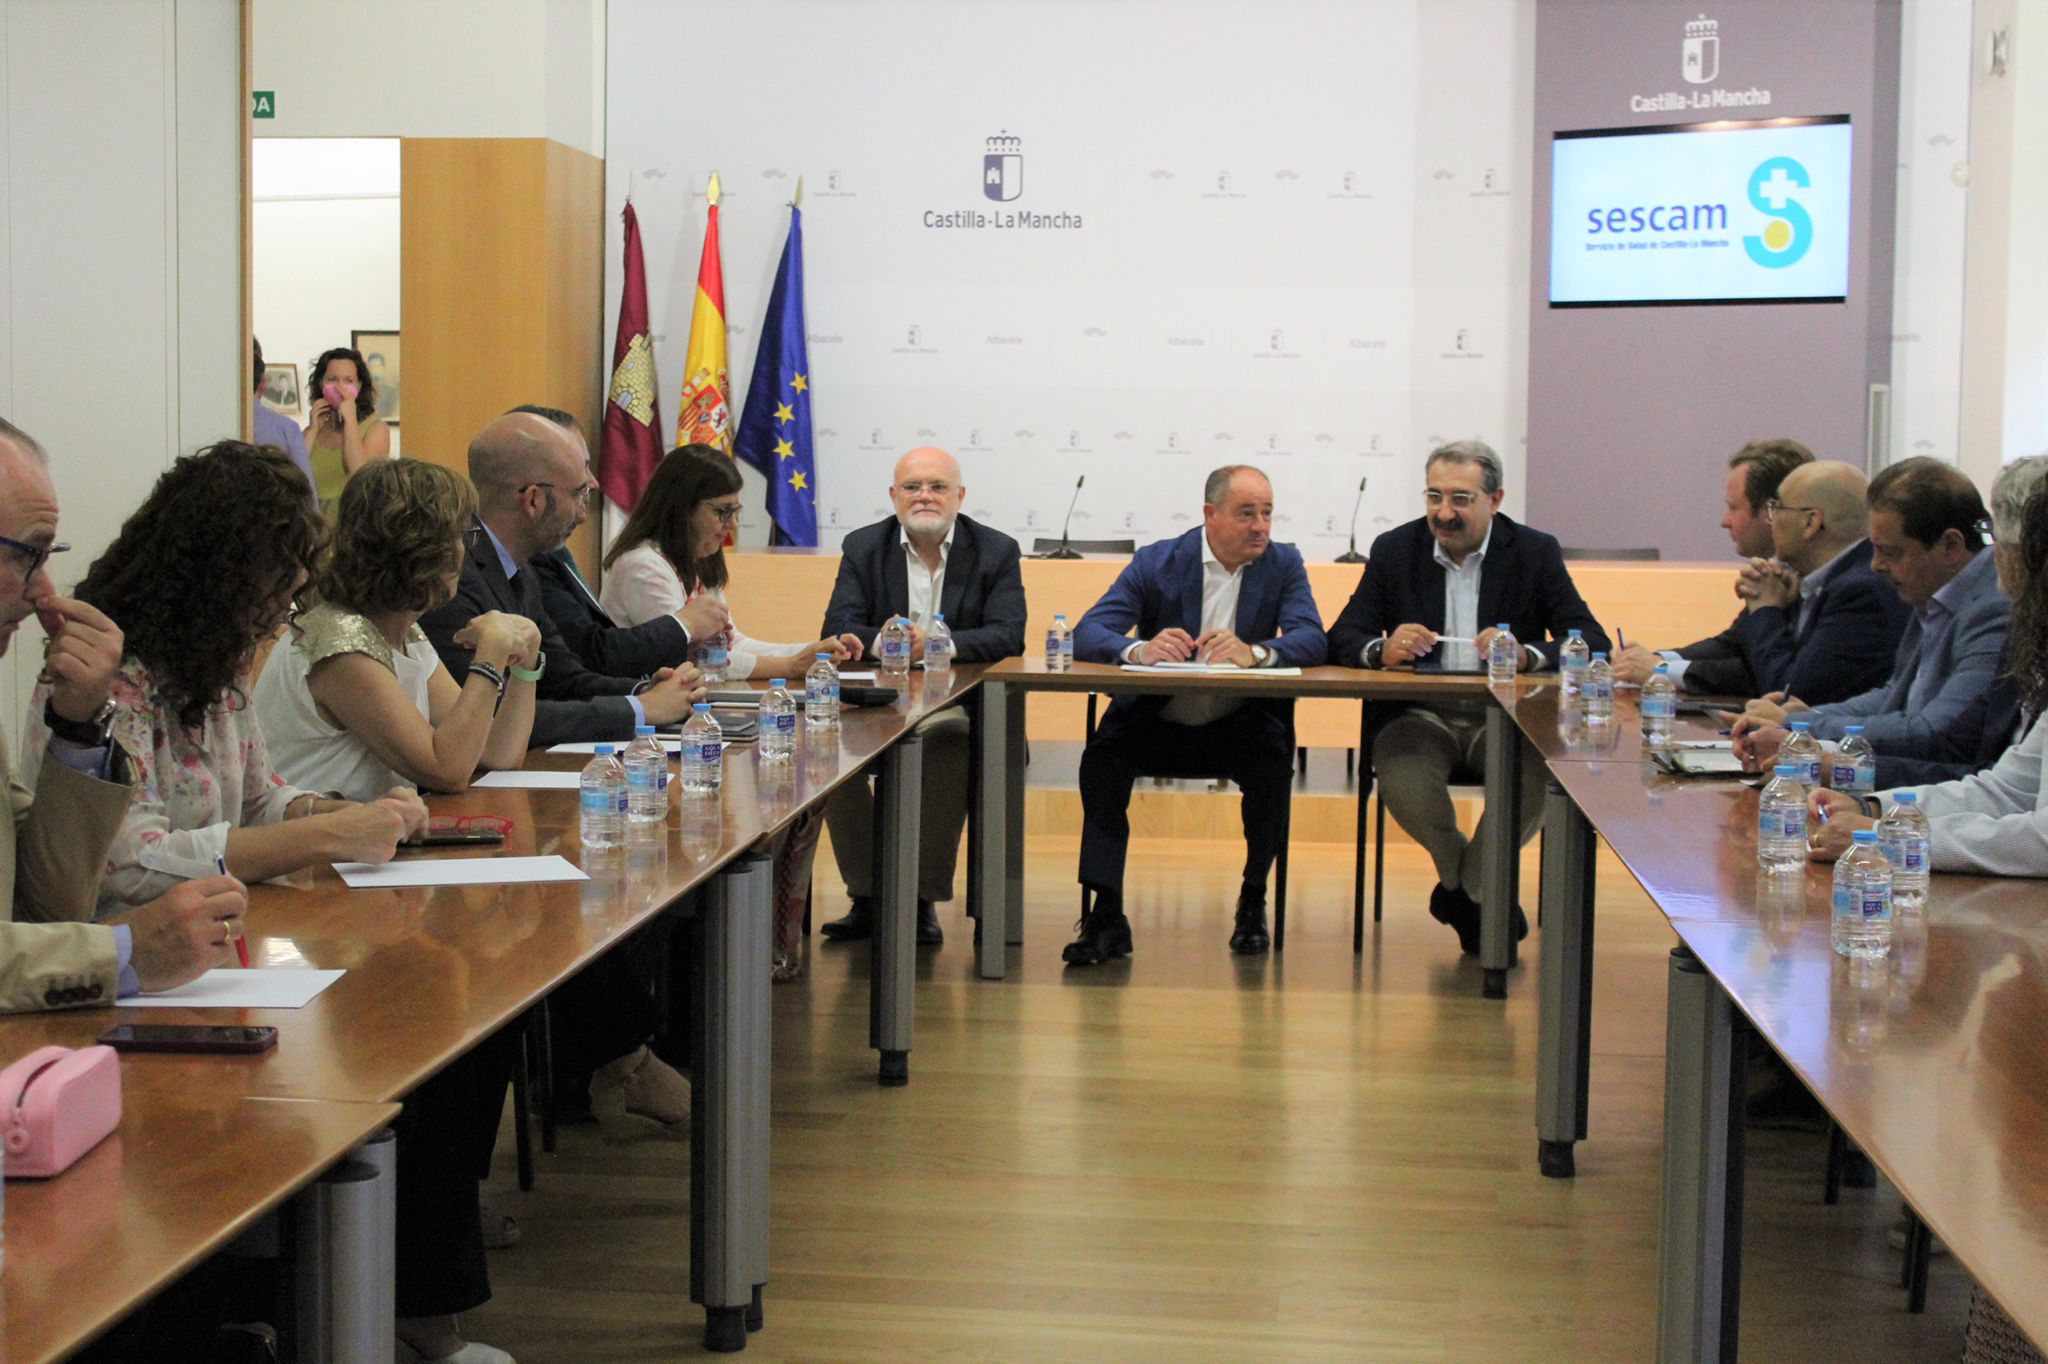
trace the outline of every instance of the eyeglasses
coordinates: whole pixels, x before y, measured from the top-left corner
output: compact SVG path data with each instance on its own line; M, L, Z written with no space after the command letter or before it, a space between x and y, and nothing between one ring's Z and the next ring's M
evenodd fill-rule
M1997 543L1993 518L1987 517L1975 522L1973 527L1986 545L1993 545Z
M566 492L566 496L579 503L587 503L590 495L596 486L594 482L587 482L574 489ZM525 485L519 491L523 492L530 487L550 490L561 490L559 485L546 482L535 482Z
M59 542L44 546L36 545L6 537L0 535L0 546L10 550L20 557L23 563L23 574L24 584L43 568L52 555L68 551L72 547L67 543Z
M915 481L897 484L898 489L906 495L913 498L927 493L934 497L944 498L954 490L954 485L944 480L935 481Z
M1783 510L1805 514L1819 511L1818 507L1784 504L1776 499L1766 500L1763 506L1764 514L1768 517L1773 517Z
M706 509L716 516L721 525L728 526L736 526L741 517L742 507L738 504L717 505L713 504L706 504Z
M1469 510L1478 500L1478 494L1462 490L1448 494L1448 500L1454 509L1460 511ZM1425 492L1425 502L1432 509L1440 508L1446 500L1446 495L1438 489L1430 489Z

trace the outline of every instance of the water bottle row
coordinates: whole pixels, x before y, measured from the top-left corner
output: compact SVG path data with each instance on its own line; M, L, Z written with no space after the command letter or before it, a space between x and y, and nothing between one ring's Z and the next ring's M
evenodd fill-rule
M1897 792L1874 829L1855 831L1850 849L1838 860L1833 877L1832 945L1837 953L1856 959L1882 959L1890 950L1893 908L1912 910L1924 905L1930 873L1930 830L1914 791ZM1810 792L1818 785L1818 769L1802 756L1796 761L1780 762L1759 798L1758 858L1765 872L1794 875L1804 869L1808 844L1807 812ZM1852 754L1847 764L1853 782L1860 755ZM1837 754L1837 773L1845 764Z
M876 659L879 672L884 679L893 682L906 678L912 664L913 628L910 621L902 616L892 616L884 625L876 639ZM957 651L953 637L942 613L934 613L924 634L924 666L928 676L950 672Z

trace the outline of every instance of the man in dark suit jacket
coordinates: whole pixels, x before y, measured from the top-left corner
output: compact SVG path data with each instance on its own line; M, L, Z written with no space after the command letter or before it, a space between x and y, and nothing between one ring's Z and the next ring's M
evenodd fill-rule
M966 493L960 468L952 454L922 447L899 459L890 491L897 516L851 532L843 542L841 563L822 629L823 636L855 635L870 656L879 630L896 615L910 620L914 661L921 658L932 615L943 615L961 663L992 662L1022 654L1027 616L1018 544L1009 536L958 514ZM918 927L919 943L932 946L944 940L934 904L952 898L958 849L965 820L971 729L965 710L952 705L922 720L917 731L923 740ZM845 916L821 926L826 937L841 941L865 939L871 930L874 808L868 782L844 784L827 805L834 854L853 903Z
M562 427L531 413L512 413L493 422L470 445L467 464L480 501L454 597L419 620L448 671L459 678L467 673L471 652L453 638L475 615L496 609L528 617L540 628L544 655L530 745L541 748L567 740L628 741L639 723L671 724L681 719L702 691L694 668L655 669L651 677L612 675L591 670L565 640L546 609L538 574L528 567L532 559L560 548L586 517L589 493L595 488L582 442Z
M1202 527L1140 549L1106 594L1081 618L1075 633L1075 658L1086 662L1158 664L1191 660L1246 668L1320 665L1325 657L1324 635L1299 551L1271 541L1272 488L1264 473L1246 464L1213 471L1205 484ZM1294 757L1291 702L1234 698L1219 690L1173 697L1120 696L1111 703L1084 751L1079 778L1085 815L1078 876L1093 898L1076 940L1063 951L1067 963L1085 966L1130 953L1132 944L1122 899L1130 794L1137 776L1224 776L1239 785L1247 852L1230 947L1246 955L1267 951L1266 880L1286 831Z
M1460 441L1433 450L1425 462L1427 515L1377 537L1359 585L1329 633L1332 663L1369 669L1423 662L1459 670L1482 669L1496 625L1505 622L1523 650L1526 670L1555 668L1563 638L1577 628L1595 653L1607 650L1606 637L1571 581L1557 540L1498 513L1504 493L1498 456L1481 441ZM1484 778L1485 701L1404 708L1377 726L1370 753L1382 801L1398 823L1431 853L1441 881L1431 896L1431 915L1456 930L1465 953L1478 952L1480 913L1474 894L1485 886L1485 830L1498 812L1486 811L1479 832L1469 840L1460 832L1447 787ZM1541 819L1546 767L1525 743L1520 836L1525 843ZM1528 930L1519 905L1511 915L1518 939Z
M1731 456L1724 492L1724 515L1721 522L1744 561L1770 558L1776 551L1765 506L1778 497L1783 479L1795 469L1813 461L1812 451L1799 442L1777 438L1750 442ZM1661 662L1665 662L1681 689L1692 694L1749 698L1759 693L1740 642L1741 614L1721 633L1672 650L1654 652L1637 643L1621 648L1611 660L1616 681L1640 686ZM1736 592L1746 602L1747 578L1737 580Z

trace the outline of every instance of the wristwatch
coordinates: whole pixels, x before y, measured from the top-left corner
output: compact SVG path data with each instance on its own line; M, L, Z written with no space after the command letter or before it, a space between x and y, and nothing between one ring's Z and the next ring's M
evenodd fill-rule
M68 719L55 712L53 703L46 701L44 716L46 725L54 736L76 745L87 747L103 747L109 742L112 721L117 711L116 701L110 696L96 709L88 720L81 722Z
M529 682L538 682L546 671L547 658L544 651L537 655L534 666L530 669L514 666L509 669L510 676L514 679Z
M1253 667L1263 668L1267 665L1272 656L1272 652L1266 646L1256 644L1251 646L1251 651L1253 655Z

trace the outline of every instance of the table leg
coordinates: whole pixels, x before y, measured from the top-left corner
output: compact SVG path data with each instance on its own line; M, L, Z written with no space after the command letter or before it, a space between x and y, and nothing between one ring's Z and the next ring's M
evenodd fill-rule
M1681 946L1671 952L1667 1014L1667 1063L1658 1340L1659 1364L1735 1360L1738 1331L1743 1138L1739 1103L1746 1050L1746 1031L1730 1000L1689 949Z
M880 1053L879 1083L887 1087L908 1084L908 1054L911 1048L916 961L915 929L918 887L922 740L914 729L885 751L878 762L876 843L879 866L875 885L873 930L871 934L871 1046Z
M1019 687L1009 687L1004 693L1006 746L1004 766L1006 825L1004 848L1004 871L1008 906L1006 944L1020 947L1024 941L1025 780L1028 757L1026 730L1026 691Z
M773 870L768 858L750 854L727 867L710 889L695 920L700 1009L692 1025L693 1083L691 1122L691 1298L706 1310L705 1348L719 1353L742 1350L767 1269L768 1169L768 1093L772 1035L768 1026Z
M1586 1136L1592 987L1596 837L1587 819L1553 779L1546 793L1543 942L1539 972L1539 1020L1536 1122L1539 1134L1539 1165L1545 1177L1568 1178L1575 1174L1573 1144Z
M1523 756L1519 732L1507 710L1496 702L1487 711L1485 739L1486 761L1485 796L1489 842L1486 859L1487 874L1482 907L1481 962L1485 998L1505 999L1507 971L1516 963L1516 946L1513 938L1511 911L1519 892L1520 773Z
M1007 734L1010 712L1007 695L1012 688L1000 682L984 682L976 693L979 708L974 727L975 756L970 797L969 870L969 897L975 908L978 974L985 979L1001 979L1005 973L1010 902L1006 845L1009 833L1009 786L1005 769L1009 749Z
M303 1364L340 1364L389 1356L395 1332L395 1142L375 1137L294 1198L289 1242L293 1277L293 1357Z

